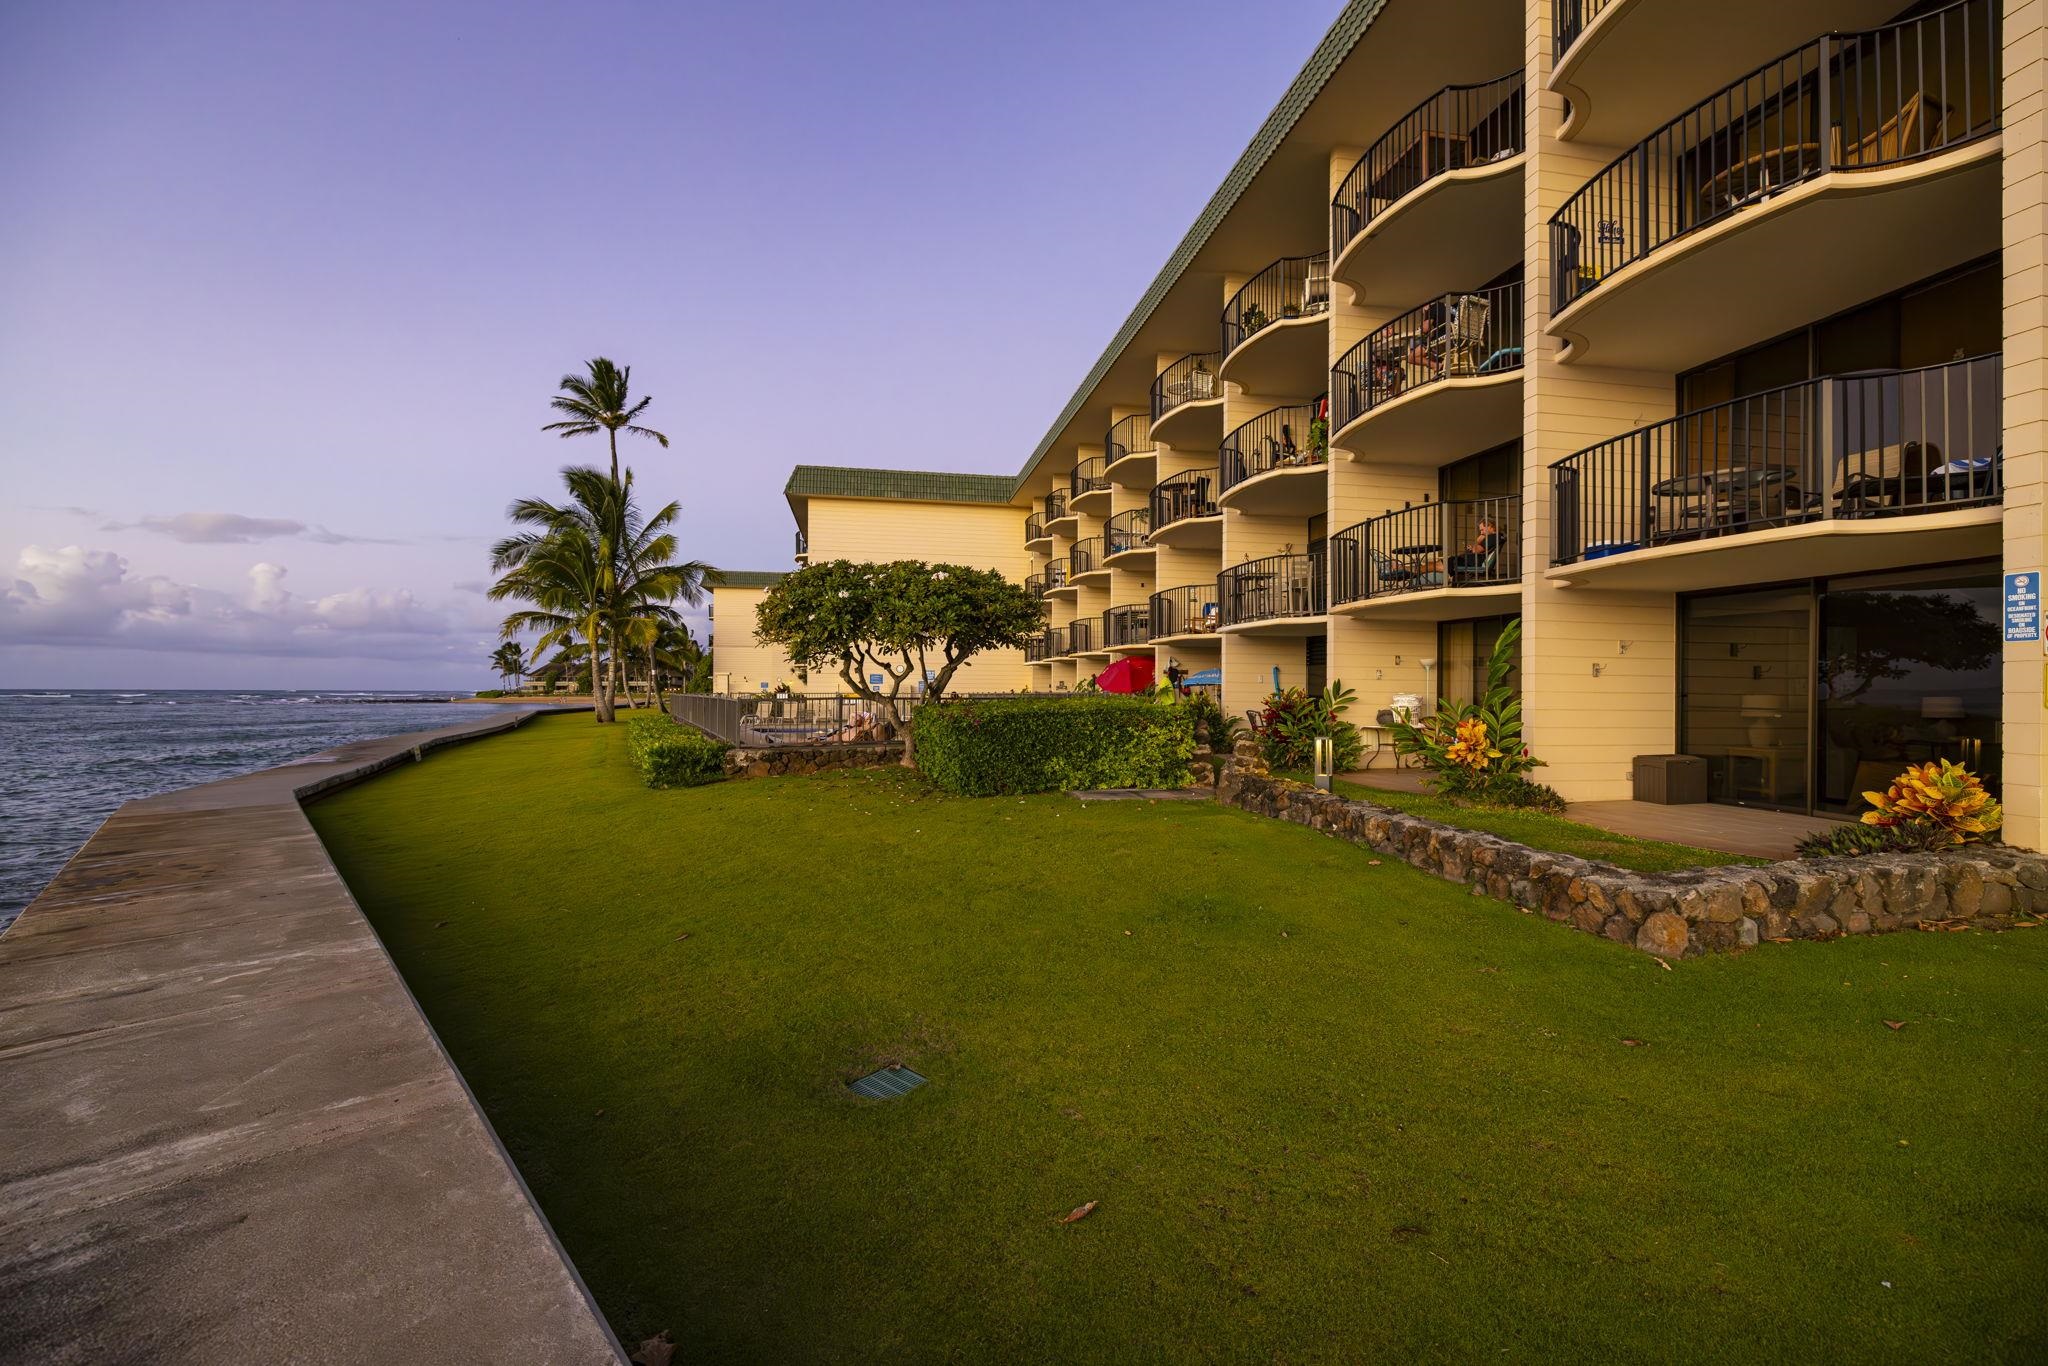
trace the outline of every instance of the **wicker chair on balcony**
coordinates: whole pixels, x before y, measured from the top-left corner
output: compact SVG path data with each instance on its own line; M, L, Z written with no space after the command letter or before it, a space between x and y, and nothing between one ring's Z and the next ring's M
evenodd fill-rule
M1444 341L1446 359L1445 374L1453 376L1470 376L1478 373L1480 358L1488 352L1487 338L1491 304L1484 296L1468 294L1457 298Z

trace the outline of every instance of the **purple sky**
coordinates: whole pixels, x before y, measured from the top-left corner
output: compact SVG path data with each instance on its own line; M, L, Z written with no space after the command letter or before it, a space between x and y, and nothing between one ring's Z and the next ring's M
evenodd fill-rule
M501 613L478 594L507 501L552 490L561 463L604 458L597 440L565 442L539 432L558 375L598 353L628 364L673 446L630 450L644 496L681 499L684 552L732 568L787 568L792 526L779 489L798 461L1007 472L1019 467L1337 12L1337 0L1122 0L1114 4L391 5L354 1L317 5L0 5L0 488L0 686L478 687Z

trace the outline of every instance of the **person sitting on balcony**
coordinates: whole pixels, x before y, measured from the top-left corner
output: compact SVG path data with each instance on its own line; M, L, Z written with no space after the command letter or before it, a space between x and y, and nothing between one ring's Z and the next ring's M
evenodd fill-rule
M1443 366L1443 344L1453 319L1452 306L1444 299L1440 298L1428 304L1423 311L1422 325L1411 338L1408 353L1408 365L1416 374L1417 381L1424 381L1440 377Z
M1442 576L1438 582L1485 577L1491 573L1504 540L1494 518L1480 518L1477 527L1478 534L1465 551L1428 563L1420 572Z

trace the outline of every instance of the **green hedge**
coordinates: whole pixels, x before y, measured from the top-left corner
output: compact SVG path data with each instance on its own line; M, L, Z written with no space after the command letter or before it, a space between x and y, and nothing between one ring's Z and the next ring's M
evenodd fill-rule
M664 788L702 785L723 779L722 756L729 747L662 714L641 714L627 720L629 754L649 788Z
M474 692L473 697L481 699L498 698L507 695L506 691L501 689L489 689Z
M931 780L956 794L983 795L1123 787L1180 788L1190 784L1189 764L1194 748L1192 709L1147 698L1090 696L1065 698L1027 697L954 701L920 707L911 716L918 768Z

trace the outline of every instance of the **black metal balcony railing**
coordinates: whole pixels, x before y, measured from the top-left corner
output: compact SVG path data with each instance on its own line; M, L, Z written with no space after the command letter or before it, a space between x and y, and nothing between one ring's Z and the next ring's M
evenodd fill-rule
M1989 0L1963 0L1942 10L1861 33L1830 34L1775 60L1712 95L1618 158L1568 200L1550 222L1555 308L1561 310L1619 270L1678 239L1816 176L1895 165L1964 145L1998 131L2000 114L1999 9Z
M1439 297L1381 326L1344 354L1331 374L1331 422L1338 429L1390 399L1443 379L1487 376L1519 370L1522 364L1523 285L1518 281L1489 289Z
M1151 512L1149 508L1137 508L1115 515L1106 522L1103 540L1105 556L1111 556L1145 548L1150 545Z
M1024 587L1027 593L1035 598L1043 599L1046 589L1046 578L1044 574L1032 574L1026 576L1024 580Z
M1067 586L1069 582L1069 561L1063 557L1051 559L1044 570L1044 588L1047 593Z
M1386 513L1334 534L1328 546L1330 600L1339 603L1429 589L1498 586L1520 582L1520 495L1429 503Z
M1027 663L1044 661L1053 657L1050 652L1050 630L1027 639L1024 650Z
M1185 520L1217 516L1218 512L1214 499L1217 481L1214 472L1199 469L1171 476L1156 483L1150 494L1150 523L1154 529Z
M1552 465L1556 564L1597 559L1642 548L1833 518L1870 518L1946 511L1998 501L2002 494L2002 357L1994 354L1932 367L1810 380L1691 412L1587 448Z
M1092 493L1109 491L1110 483L1105 474L1106 462L1102 457L1093 457L1077 463L1070 475L1070 505L1073 500Z
M1105 437L1105 466L1112 465L1130 455L1152 453L1155 448L1151 436L1151 417L1148 412L1127 417L1112 425Z
M1317 425L1315 405L1297 405L1269 410L1227 434L1219 448L1219 493L1251 478L1278 469L1320 465L1327 459L1327 433Z
M1068 492L1063 489L1053 489L1044 496L1044 523L1048 524L1063 519L1067 514Z
M1244 284L1223 309L1221 356L1225 357L1255 334L1278 321L1325 313L1329 307L1328 253L1279 259Z
M1095 638L1095 620L1088 618L1074 620L1065 628L1068 636L1068 653L1078 654L1092 652L1096 649Z
M1213 633L1221 625L1218 584L1212 582L1167 589L1155 593L1150 597L1149 612L1152 639Z
M1071 577L1077 579L1081 576L1107 569L1102 563L1103 541L1102 537L1090 537L1075 542L1071 548L1069 559L1069 572Z
M1046 534L1045 528L1047 519L1043 511L1035 511L1027 516L1025 524L1025 540L1027 544L1044 538Z
M1049 627L1044 636L1046 654L1044 658L1051 659L1062 657L1072 653L1070 630L1067 626Z
M1440 174L1513 157L1524 148L1523 74L1519 71L1476 85L1446 87L1425 99L1375 142L1346 175L1331 203L1331 241L1340 251L1388 209Z
M1103 614L1101 639L1105 649L1145 645L1150 639L1150 604L1128 604L1107 609Z
M1221 352L1190 353L1172 363L1155 378L1151 392L1151 411L1154 422L1180 404L1219 398L1223 395L1214 373L1221 360Z
M1554 38L1554 59L1560 60L1586 28L1607 8L1611 0L1556 0L1554 11L1556 23Z
M795 533L794 548L794 556L800 559L808 557L808 545L807 534L800 530Z
M1320 549L1311 554L1281 554L1226 567L1218 576L1217 587L1224 626L1278 619L1315 616L1326 611L1325 553Z

